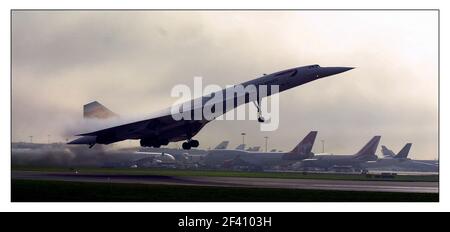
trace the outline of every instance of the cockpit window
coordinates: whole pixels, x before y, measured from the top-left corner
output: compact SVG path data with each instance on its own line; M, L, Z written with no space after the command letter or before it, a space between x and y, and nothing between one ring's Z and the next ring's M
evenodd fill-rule
M321 66L317 65L312 65L307 67L310 69L318 68Z
M294 71L294 73L293 71L290 75L290 77L294 77L297 73L298 72L296 68Z
M286 75L293 76L297 74L297 69L292 69L284 71L283 71L275 75L277 76L281 76Z

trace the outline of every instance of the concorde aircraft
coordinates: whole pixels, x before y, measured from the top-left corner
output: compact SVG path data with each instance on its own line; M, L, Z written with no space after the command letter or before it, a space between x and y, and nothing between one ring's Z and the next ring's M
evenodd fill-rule
M86 133L79 134L80 138L73 140L68 144L87 144L90 148L96 144L109 144L129 139L140 140L140 145L144 147L159 147L163 145L167 145L171 142L186 141L182 145L183 149L189 150L190 148L199 146L199 141L193 138L207 123L217 118L185 119L178 120L172 109L174 108L170 107L168 109L143 119L124 122L119 119L117 125L112 125ZM243 96L234 95L230 98L223 98L222 103L224 110L219 113L223 114L232 109L240 105L253 101L258 110L258 122L265 122L261 112L260 102L263 97L272 95L271 86L278 86L278 93L300 85L326 77L344 72L353 69L349 67L322 67L318 65L310 65L308 66L298 67L285 70L262 76L253 80L248 81L241 84L244 88L252 85L256 87L256 99L252 99L248 93L244 93L243 101L237 100ZM186 110L183 107L182 114L194 114L194 111L204 109L208 101L218 94L224 96L227 89L223 89L207 96L203 96L189 101L192 107ZM99 103L95 102L85 105L85 114L90 114L98 118L103 118L116 117L117 115ZM261 93L259 86L268 86L266 95ZM228 107L230 101L231 103L231 108ZM201 102L200 105L194 103Z

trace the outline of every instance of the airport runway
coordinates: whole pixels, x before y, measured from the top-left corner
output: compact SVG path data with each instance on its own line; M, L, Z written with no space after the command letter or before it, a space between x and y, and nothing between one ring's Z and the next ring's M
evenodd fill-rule
M105 174L76 173L60 172L15 171L14 171L12 171L12 179L49 180L88 182L121 183L156 184L179 185L206 186L241 187L275 188L298 189L333 190L358 191L389 192L409 192L438 193L438 182L408 182L386 181L358 181L336 180L295 179L263 178L229 177L185 177L141 175Z

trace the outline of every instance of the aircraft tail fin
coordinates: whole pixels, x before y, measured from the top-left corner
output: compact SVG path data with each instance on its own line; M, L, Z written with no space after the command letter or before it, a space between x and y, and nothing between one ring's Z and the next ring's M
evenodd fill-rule
M99 119L106 119L114 117L118 117L118 115L107 108L98 102L97 101L93 101L83 106L83 118L87 118L90 119L94 118Z
M291 151L287 153L284 157L286 159L302 159L312 157L313 155L311 152L313 146L318 132L316 131L312 131L307 134L299 144Z
M361 159L368 160L372 158L376 157L375 151L376 153L376 151L381 138L381 136L374 136L362 149L355 154L355 157Z
M394 158L399 159L406 159L409 153L410 149L412 145L412 143L407 143L399 152L398 154L394 156Z
M391 152L393 151L389 149L385 146L383 145L381 146L382 150L382 155L385 157L391 158L395 156L394 152Z
M252 151L258 152L259 150L260 152L260 146L256 146L254 147L253 147Z
M234 149L237 150L244 150L245 148L245 144L241 144L239 145Z
M226 149L229 143L229 141L222 141L221 143L217 145L214 149L217 150L222 149Z
M260 146L256 146L254 147L250 147L245 151L251 151L256 152L260 150Z

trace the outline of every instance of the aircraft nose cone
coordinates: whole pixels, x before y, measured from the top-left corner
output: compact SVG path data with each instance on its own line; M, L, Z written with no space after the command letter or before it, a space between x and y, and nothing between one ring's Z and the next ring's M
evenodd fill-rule
M353 67L324 67L326 68L322 68L321 73L319 75L320 77L324 77L334 75L354 69Z
M351 70L355 68L353 67L338 67L337 69L337 73L345 72Z

